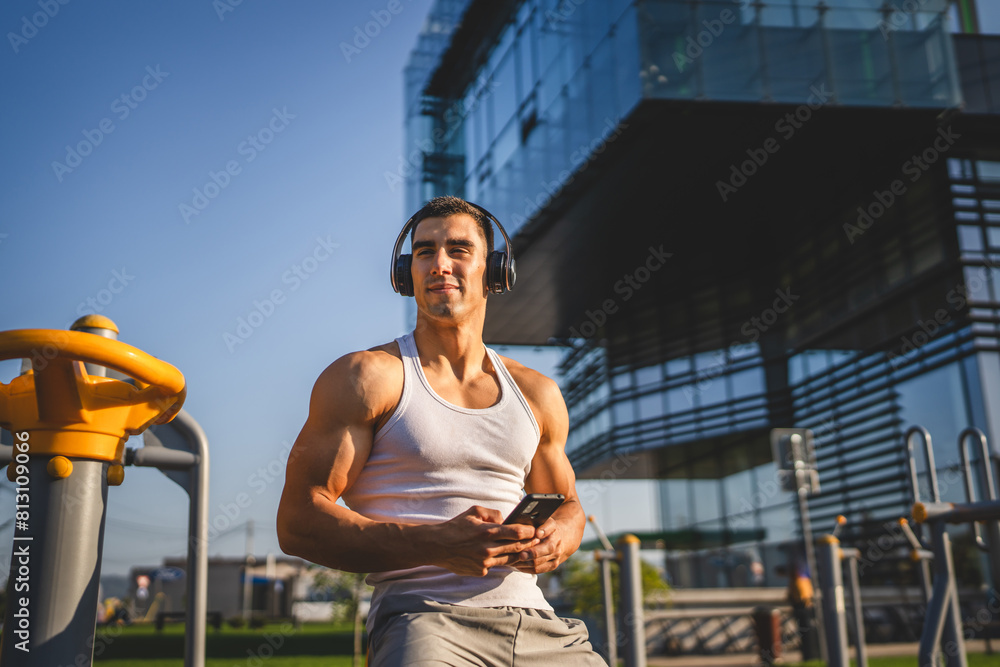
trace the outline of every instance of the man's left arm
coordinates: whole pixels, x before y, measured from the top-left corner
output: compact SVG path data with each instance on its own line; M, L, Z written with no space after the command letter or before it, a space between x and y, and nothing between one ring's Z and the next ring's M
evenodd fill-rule
M540 431L540 440L525 483L526 493L557 493L565 495L565 501L553 515L537 529L535 537L543 539L538 545L521 553L521 560L511 564L519 570L531 573L541 573L554 570L578 549L583 535L586 519L575 489L575 475L565 451L569 422L566 405L558 386L554 381L536 372L522 367L517 379L536 416Z

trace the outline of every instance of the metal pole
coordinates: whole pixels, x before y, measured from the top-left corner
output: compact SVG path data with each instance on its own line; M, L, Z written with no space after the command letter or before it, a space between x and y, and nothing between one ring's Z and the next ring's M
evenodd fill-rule
M819 591L821 604L815 605L816 621L819 632L817 632L821 658L829 664L834 664L830 661L825 634L822 630L825 626L824 622L823 583L817 572L817 563L812 534L807 501L808 488L798 479L797 495L799 511L807 562L815 590ZM795 470L797 476L801 471Z
M251 568L255 562L255 558L253 552L254 523L252 518L247 520L246 548L246 552L244 572L243 599L243 618L249 622L252 610L253 580L253 575Z
M866 641L857 562L860 557L860 552L856 549L841 549L841 556L846 562L849 574L854 619L853 626L855 638L856 662L857 667L868 667Z
M92 661L108 491L107 462L73 458L71 475L55 480L47 470L48 457L34 456L25 466L28 470L19 486L31 495L28 521L15 523L10 571L7 586L7 603L0 662L5 667L28 667L69 664L90 667ZM23 599L27 604L14 603Z
M600 563L601 582L604 608L604 619L606 638L606 646L605 655L610 665L617 666L618 656L617 644L618 640L615 619L615 613L613 603L613 594L611 572L611 559L615 557L615 551L606 552L596 551L595 556Z
M187 555L187 596L188 612L185 624L185 667L205 667L208 567L208 504L209 482L209 454L207 437L197 421L182 409L171 423L188 440L199 461L191 468L189 502L189 533Z
M126 462L135 466L154 467L162 471L184 471L187 475L181 479L168 475L174 481L181 485L189 495L189 508L186 591L187 595L187 613L185 621L185 667L204 667L207 606L208 557L208 543L209 446L206 434L190 414L182 409L169 424L154 425L144 434L145 446L127 453ZM172 433L181 437L187 443L187 451L165 447L161 441ZM153 440L159 441L160 446L150 446Z
M944 520L935 520L931 525L932 548L934 553L934 582L932 599L927 609L918 655L918 667L936 667L943 639L945 664L949 667L968 667L965 651L950 542Z
M904 440L907 452L906 460L911 492L911 503L915 504L921 501L918 476L916 469L913 435L921 435L924 443L924 449L930 473L932 498L938 500L936 473L931 446L931 435L921 426L912 426L904 436ZM929 605L933 594L930 565L927 559L920 559L920 569L921 583L924 594L925 602ZM921 528L918 538L924 536Z
M970 438L974 445L978 444L979 467L981 490L986 500L991 501L998 499L992 468L992 458L986 435L976 427L966 428L959 436L958 443L963 468L965 475L966 495L969 502L975 501L977 496L972 482L971 463L968 457L966 443ZM980 528L978 523L973 523L977 544L986 553L990 566L991 586L990 601L1000 590L1000 521L992 520L985 522L986 537L985 542L980 536Z
M840 544L838 539L831 535L824 535L817 540L818 550L818 564L820 568L821 600L824 622L821 637L826 634L828 657L826 664L830 667L849 667L849 659L847 641L846 618L842 580Z
M74 457L31 456L26 464L11 462L7 477L17 484L16 520L7 590L7 607L0 658L3 667L10 667L72 663L81 667L89 667L92 663L108 491L108 462ZM36 372L36 394L42 384L75 387L74 361L55 357L47 374ZM75 321L69 329L117 340L119 330L109 318L88 315ZM30 453L30 432L26 441L16 435L14 454ZM106 367L85 363L87 375L106 377ZM57 460L69 469L56 470ZM27 441L27 452L20 448ZM27 604L14 604L23 599Z
M601 583L604 609L604 626L606 635L606 647L605 656L612 667L617 667L618 653L618 639L616 627L611 572L611 560L616 558L617 554L608 538L598 524L595 515L589 515L588 519L605 549L603 552L599 550L595 551L595 559L600 562Z
M640 540L634 535L629 534L622 537L618 544L621 557L621 578L620 582L625 644L624 653L625 667L646 667L646 655L642 584L641 579L641 566L639 554Z

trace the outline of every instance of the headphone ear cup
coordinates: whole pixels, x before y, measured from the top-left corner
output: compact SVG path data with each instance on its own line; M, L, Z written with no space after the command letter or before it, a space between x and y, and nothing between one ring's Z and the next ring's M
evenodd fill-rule
M489 257L487 277L488 288L491 293L500 294L505 292L509 287L507 279L506 253L497 251L493 251Z
M398 257L395 266L395 279L398 293L403 296L408 297L414 296L414 287L413 287L411 266L412 262L412 254L403 254Z
M516 261L512 258L508 260L505 252L504 256L505 260L506 285L506 289L509 290L513 289L516 281Z

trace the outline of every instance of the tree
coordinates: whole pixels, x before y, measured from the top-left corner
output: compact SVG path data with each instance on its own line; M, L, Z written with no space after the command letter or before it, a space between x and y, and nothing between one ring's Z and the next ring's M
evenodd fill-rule
M564 573L562 581L563 591L567 600L573 603L573 614L600 617L604 610L601 580L598 563L592 559L578 555L573 557L563 565ZM665 593L669 591L669 586L662 578L659 571L652 565L640 559L643 596L647 598L654 592ZM620 606L619 566L617 562L611 561L611 572L613 595L613 603L616 609Z

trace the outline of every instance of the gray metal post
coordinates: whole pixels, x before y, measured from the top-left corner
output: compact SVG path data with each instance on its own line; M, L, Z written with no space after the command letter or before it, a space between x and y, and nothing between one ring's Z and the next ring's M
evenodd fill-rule
M998 497L993 472L991 452L985 434L977 428L966 428L959 436L958 444L964 475L967 500L972 503L978 498L973 483L971 465L965 443L970 442L978 446L978 461L980 477L980 489L986 501L995 501ZM980 535L980 527L978 522L972 524L978 546L986 553L990 565L991 591L991 598L999 594L1000 590L1000 521L989 520L984 522L986 533L985 541Z
M616 666L618 658L618 640L615 619L615 613L613 603L613 592L611 572L611 561L615 556L615 551L607 552L596 551L595 556L600 564L600 570L603 602L604 608L604 619L606 643L605 657L610 665Z
M15 482L30 494L30 514L26 522L16 521L10 571L7 587L7 604L0 662L5 667L31 667L68 664L81 667L92 665L94 636L107 502L107 462L73 458L72 475L56 480L47 471L48 457L31 457L25 479Z
M187 595L187 613L185 621L185 667L204 667L207 606L208 552L209 447L206 434L195 419L182 409L172 421L164 425L154 425L150 429L155 438L169 440L168 433L174 432L185 441L188 452L162 447L150 447L151 438L147 437L147 446L135 451L133 465L149 465L157 467L189 492L189 512L186 591ZM181 476L165 472L169 470L190 470L189 474ZM187 463L182 462L187 454Z
M861 555L859 550L842 548L840 551L842 559L846 563L849 574L853 611L853 628L855 637L856 663L857 667L868 667L865 631L858 570L857 563Z
M817 564L819 568L819 577L821 588L821 605L823 609L823 633L827 638L828 667L849 667L845 609L841 567L841 552L839 540L831 535L824 535L817 539Z
M20 476L14 476L27 501L18 503L16 519L22 510L28 519L16 521L10 572L7 587L7 605L0 661L5 667L67 664L88 667L92 664L107 502L109 464L105 461L72 458L69 476L61 477L49 473L50 457L31 456L22 485ZM70 328L116 340L118 331L108 318L84 318L77 320ZM58 357L49 363L61 368L64 377L73 377L72 362ZM106 368L87 363L85 369L89 375L106 376ZM17 604L23 599L27 605Z
M617 559L617 553L604 532L599 525L594 515L589 515L588 519L604 547L604 551L595 550L595 558L600 564L601 583L604 612L604 624L606 644L605 656L612 667L617 667L618 641L613 600L613 586L611 574L611 560Z
M945 664L949 667L967 667L967 663L958 604L957 588L955 582L950 540L943 520L935 520L931 525L931 534L934 557L934 571L933 594L927 609L918 654L918 667L936 667L943 639Z
M620 584L624 634L625 638L624 655L625 667L646 667L646 650L640 556L639 558L640 540L634 535L629 534L622 537L618 542L621 561Z
M89 333L114 340L117 340L119 331L113 322L101 316L91 316L82 316L70 326L70 330ZM84 367L87 374L93 376L108 377L108 368L99 365L85 362ZM124 377L118 374L117 377Z
M817 559L815 551L807 500L808 489L804 484L800 484L797 491L798 506L807 562L810 572L810 577L822 601L825 596L823 589L823 577L818 573ZM817 634L821 658L830 665L834 665L829 656L826 633L821 630L825 627L824 604L815 605L816 620L819 630Z
M907 451L907 466L910 483L911 497L911 504L915 504L921 501L918 475L916 469L914 446L914 437L919 435L922 439L930 482L930 489L933 501L939 501L940 497L938 489L935 463L932 446L931 436L927 430L919 426L913 426L906 432L904 439ZM926 559L920 559L920 573L925 602L929 604L933 593L931 579L930 562ZM918 538L923 537L921 532Z

